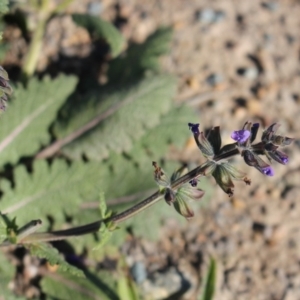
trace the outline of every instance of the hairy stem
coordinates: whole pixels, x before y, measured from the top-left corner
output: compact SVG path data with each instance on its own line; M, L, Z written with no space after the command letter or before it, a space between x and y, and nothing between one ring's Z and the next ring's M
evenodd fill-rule
M26 244L41 241L52 241L61 240L90 233L97 232L101 226L102 222L111 222L115 224L118 224L134 216L139 213L148 208L159 201L163 198L163 194L158 191L142 201L130 208L118 214L112 216L106 219L100 220L81 226L59 231L40 233L33 233L23 238L20 242L22 244ZM184 184L195 178L198 178L205 175L205 169L202 164L178 179L172 184L172 189L175 190L179 188ZM229 157L238 154L235 147L227 153L227 157ZM214 161L219 161L223 159L223 155L214 157Z
M22 239L21 243L26 244L35 242L40 241L52 241L61 240L90 233L97 232L101 226L101 222L113 222L114 224L118 224L130 218L153 205L163 198L163 195L159 192L155 192L154 194L130 208L105 220L99 220L95 222L85 225L64 230L56 231L52 232L38 233L34 233ZM185 175L181 177L172 184L172 189L178 189L180 186L194 178L204 175L201 166L191 171Z
M38 61L42 46L43 38L45 30L46 23L50 16L49 7L49 0L43 0L40 8L39 15L39 19L35 30L26 56L25 59L22 70L23 76L25 81L30 77L31 77L35 70Z

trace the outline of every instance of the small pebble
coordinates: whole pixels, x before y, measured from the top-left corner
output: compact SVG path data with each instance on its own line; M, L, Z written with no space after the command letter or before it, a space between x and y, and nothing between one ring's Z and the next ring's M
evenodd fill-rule
M214 73L212 74L206 78L206 82L210 85L212 86L216 86L217 85L223 81L223 76L220 74Z
M263 38L265 43L269 43L272 42L273 38L273 35L266 33L264 33Z
M275 11L279 8L279 4L277 2L269 1L268 2L264 2L262 3L262 7L268 10L273 12Z
M220 10L216 11L215 10L215 14L213 22L216 23L223 21L226 17L226 16L225 12L224 12Z
M200 22L204 24L218 23L222 21L226 18L226 15L224 11L220 10L214 10L210 8L206 8L196 13L196 19Z
M102 13L103 9L103 6L101 2L92 2L88 4L88 14L96 16L98 16Z
M286 34L286 39L288 43L289 44L293 44L295 42L296 38L293 36L289 34Z
M172 267L162 272L157 272L152 275L151 279L148 279L143 282L142 288L149 298L154 299L166 299L164 298L173 299L177 299L173 295L189 289L191 285L189 281L174 267Z
M248 68L245 70L244 77L248 79L253 80L257 78L259 74L258 69L254 67L250 67L252 68Z
M207 8L205 9L204 9L199 12L197 12L196 16L197 20L201 22L206 24L214 22L215 14L214 10L210 9L211 8Z
M257 78L259 74L259 72L257 68L253 67L248 67L250 68L240 68L237 70L237 74L238 74L250 80L253 80Z
M133 277L136 283L137 282L139 284L146 280L147 276L147 273L146 268L144 263L140 261L138 261L134 263L131 269L131 272Z

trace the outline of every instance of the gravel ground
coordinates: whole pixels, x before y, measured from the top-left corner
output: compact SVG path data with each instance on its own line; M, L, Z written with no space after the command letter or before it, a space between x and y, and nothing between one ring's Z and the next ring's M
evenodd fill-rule
M140 40L160 24L171 25L175 30L171 54L163 60L165 69L179 77L179 88L177 101L184 101L193 106L199 113L200 123L206 128L216 125L221 126L223 136L229 136L231 130L239 127L247 120L259 121L264 127L278 121L281 125L281 131L299 139L299 121L300 52L300 1L294 1L182 1L178 0L150 1L119 1L125 18L127 13L130 17L124 30L130 39ZM200 280L206 271L209 256L216 257L218 266L218 285L215 299L262 299L287 300L300 299L300 269L299 218L300 208L298 203L299 193L299 143L296 142L288 151L291 163L287 167L276 165L276 177L265 178L254 169L242 166L252 180L251 187L246 187L241 183L236 186L235 196L229 201L227 196L220 189L216 189L207 208L198 212L193 220L188 222L184 228L180 228L170 220L163 229L161 241L148 252L147 247L142 247L145 261L149 269L155 261L159 266L176 266L179 272L191 284L183 299L193 299ZM196 161L201 158L194 144L188 142L186 148L181 157Z

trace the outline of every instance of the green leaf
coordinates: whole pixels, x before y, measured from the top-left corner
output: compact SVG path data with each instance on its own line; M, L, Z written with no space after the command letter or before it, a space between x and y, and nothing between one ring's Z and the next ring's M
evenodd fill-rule
M96 251L98 250L106 244L110 239L113 233L114 232L109 231L105 224L103 222L99 230L100 238L100 242L94 247L93 248L94 251Z
M4 14L8 12L8 0L0 0L0 14Z
M112 231L110 231L106 223L104 222L103 221L99 230L100 238L100 242L97 246L93 248L93 250L97 250L105 245L109 240L112 234ZM105 201L104 195L103 192L100 196L100 202L99 206L101 219L103 219L108 218L111 214L112 213L111 211L107 209L107 205Z
M120 300L138 300L140 299L137 292L137 288L132 278L124 274L118 278L117 284L118 294L120 296Z
M171 42L172 36L172 32L171 28L160 28L148 37L144 43L140 44L134 44L130 45L123 57L118 57L110 62L109 67L108 74L109 82L127 82L133 79L142 77L146 71L157 72L160 70L159 57L168 53L169 53Z
M132 277L129 273L128 266L124 257L119 257L118 262L117 268L118 272L117 287L118 294L120 298L120 300L139 300L138 294L137 287Z
M7 43L1 43L0 46L0 61L3 61L5 57L11 46ZM1 34L1 30L0 32ZM0 39L1 41L1 37Z
M171 144L179 149L183 147L189 136L189 133L187 124L191 119L195 118L195 112L190 108L185 106L181 106L176 108L171 109L166 115L162 117L161 122L155 127L151 129L137 142L134 145L130 152L127 152L127 155L131 157L134 161L140 164L154 160L154 161L158 161L162 158L167 156Z
M79 300L93 300L97 299L106 300L119 300L119 298L116 294L113 280L108 272L103 272L97 275L90 272L88 272L85 279L72 276L65 274L50 274L42 279L41 285L43 292L50 296L55 297L55 299L64 300L74 299Z
M2 219L2 215L0 218L0 245L6 238L7 240L7 226L6 222Z
M206 276L204 280L202 295L199 299L204 300L212 300L214 294L216 282L216 263L215 259L211 258L210 261L209 268Z
M67 97L75 87L76 81L74 77L69 77L61 76L54 80L46 79L42 81L34 79L29 82L27 89L20 86L14 92L15 98L11 101L6 113L1 116L0 137L0 164L3 165L6 163L16 163L22 156L31 155L40 148L42 144L47 144L50 139L48 132L49 125L53 122L58 110Z
M100 195L100 199L99 203L100 202L99 206L100 214L101 218L104 219L110 216L109 215L109 214L107 210L107 207L104 195L102 192Z
M15 269L9 261L2 251L0 251L0 289L1 291L6 290L8 290L8 284L13 278L15 271Z
M30 251L31 254L40 258L44 258L52 265L59 265L59 269L64 272L66 272L72 275L80 277L85 277L83 271L71 265L65 261L65 260L58 251L57 249L48 244L44 243L37 243L27 246L27 247Z
M150 129L159 124L161 116L169 111L176 88L174 78L167 76L158 76L142 80L139 84L127 89L117 89L114 93L103 94L100 97L94 93L87 99L81 99L79 106L70 104L72 109L64 110L65 118L56 123L55 132L59 138L65 138L72 135L76 132L83 131L80 136L65 146L62 150L66 155L75 159L80 159L83 154L90 159L99 161L108 157L111 152L120 153L123 151L129 151L132 147L134 142L140 138ZM82 131L88 124L93 126L90 130ZM113 109L114 113L110 114Z
M103 188L101 181L109 177L108 169L98 164L78 162L74 163L69 167L66 162L59 160L55 160L53 164L49 167L46 161L38 160L33 163L33 174L28 174L24 166L21 165L15 168L14 177L16 187L12 188L9 182L3 179L1 185L4 195L0 203L0 209L3 214L8 213L11 218L16 217L19 224L24 224L34 219L38 218L47 223L46 216L50 215L59 223L64 221L66 215L72 215L80 210L79 204L85 201L91 201L97 198L100 192Z
M78 25L87 29L91 36L98 38L102 38L106 40L111 49L111 54L113 58L119 55L123 49L125 42L124 38L115 26L108 22L100 19L100 18L86 14L73 14L72 17L74 22Z

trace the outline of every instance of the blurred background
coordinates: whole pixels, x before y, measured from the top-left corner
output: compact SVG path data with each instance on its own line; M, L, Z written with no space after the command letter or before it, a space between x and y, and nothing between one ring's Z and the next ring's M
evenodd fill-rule
M14 172L21 166L26 166L29 177L41 159L50 166L55 161L63 161L72 166L81 163L99 163L99 170L104 166L110 171L93 179L78 192L80 200L75 203L66 194L60 198L66 211L57 221L55 212L32 212L31 218L46 218L46 230L66 228L98 219L98 192L104 192L107 202L113 210L120 211L155 191L151 162L158 161L170 172L185 162L192 169L204 161L188 129L187 122L200 123L202 130L220 125L223 144L231 143L231 131L240 129L247 120L261 123L260 135L263 129L275 122L281 123L279 133L297 139L292 146L284 150L289 156L290 160L287 166L274 164L275 176L265 177L238 158L233 163L253 181L249 187L237 181L234 196L230 198L218 187L212 178L202 179L200 185L206 192L206 198L193 205L196 217L187 221L164 203L156 204L136 219L120 225L121 229L99 250L91 251L100 240L94 236L52 244L64 255L68 262L94 274L94 283L102 292L78 293L75 299L199 299L287 300L300 299L300 171L299 139L300 121L300 0L261 1L209 0L127 0L10 1L8 12L3 15L1 23L2 37L0 52L0 64L8 73L17 98L21 93L23 102L30 96L18 90L23 83L30 85L30 80L64 80L61 74L76 77L76 84L65 93L46 130L49 140L40 140L38 148L17 155L13 160L2 160L2 176L12 183L12 191L17 193L17 177ZM9 290L21 297L33 299L70 299L70 293L55 285L64 281L55 276L56 269L19 248L3 249L12 264L11 278L7 279ZM107 107L123 101L122 112L106 119L100 125L66 146L60 144L59 150L46 154L42 151L103 113ZM209 268L213 257L216 267L215 293L213 298L201 298ZM14 98L4 115L22 108L13 106ZM2 189L1 212L6 199L6 189ZM100 184L96 192L89 197L91 186ZM132 289L136 290L137 298L125 294ZM130 103L130 97L136 97L141 104ZM150 89L142 99L138 99L145 89ZM110 181L101 185L102 176ZM51 92L55 95L60 92L54 87ZM79 288L81 284L74 279L74 285ZM38 97L44 96L42 86ZM112 286L118 286L116 294Z

